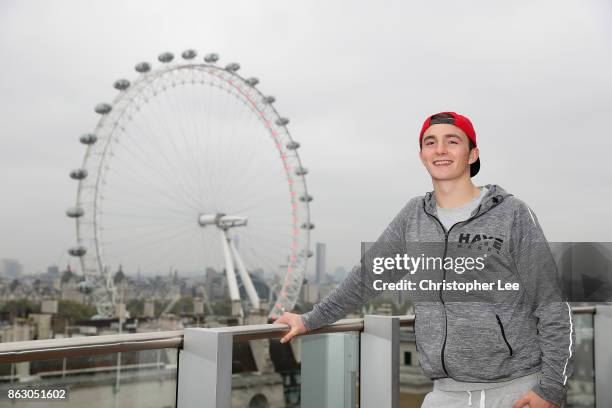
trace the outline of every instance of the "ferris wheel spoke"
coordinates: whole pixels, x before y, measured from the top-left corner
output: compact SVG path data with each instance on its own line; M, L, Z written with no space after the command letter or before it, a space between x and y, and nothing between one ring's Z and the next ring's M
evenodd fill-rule
M193 200L178 181L176 177L172 180L169 179L167 173L155 172L158 176L156 180L165 182L165 184L157 186L153 186L151 182L147 184L159 191L161 190L165 192L167 190L170 192L163 195L170 196L173 190L176 196L182 198L184 201L186 203L194 208L201 208L201 205ZM151 178L144 176L146 175L141 176L142 172L138 172L134 171L133 174L137 175L144 180L151 180Z
M285 186L283 189L286 193L286 179L281 166L276 163L272 163L271 158L271 154L260 158L256 164L254 161L248 162L244 169L245 174L250 175L265 174L269 177L244 177L241 182L236 186L236 191L242 192L243 196L250 197L257 197L261 191L270 190L269 185ZM273 167L276 171L273 173L261 171L265 168L272 169ZM271 179L273 175L274 179L272 181ZM255 163L255 167L251 166Z
M104 209L99 210L101 214L108 215L115 217L123 222L135 219L146 219L157 222L195 223L197 218L195 213L191 214L176 211L171 208L157 207L151 207L135 201L123 199L113 199L112 203L106 199Z
M257 232L249 230L246 231L247 238L249 242L253 243L252 247L259 246L266 246L270 248L270 249L274 248L289 247L289 234L283 235L276 233L268 233L264 232L260 229L258 229Z
M186 245L185 242L189 243L193 241L194 230L190 230L184 234L184 239L177 239L182 236L169 237L159 249L150 250L146 252L149 264L156 265L168 266L171 264L175 265L175 268L180 265L181 260L185 259L185 254L193 249L193 245Z
M192 202L188 199L179 193L172 195L169 193L162 187L155 186L149 183L143 183L144 178L137 178L134 176L135 172L131 172L119 173L113 167L109 167L108 171L114 171L118 177L130 179L134 185L142 187L150 187L155 191L161 196L165 197L170 200L170 203L175 203L180 204L180 200L183 204L178 207L180 208L187 207L192 209L196 212L198 211L198 207ZM130 193L130 190L125 190L123 191L119 191L123 194ZM108 182L104 187L106 190L108 185L114 185Z
M279 191L273 191L270 189L264 189L265 186L255 185L243 190L237 190L241 195L235 200L235 204L231 207L237 209L232 211L237 213L255 209L261 208L265 202L270 202L271 197L272 198L278 199L279 208L281 203L285 202L289 202L286 191L282 193ZM281 207L288 208L288 204Z
M203 255L209 260L209 266L213 266L219 268L225 263L222 261L221 248L217 234L213 234L217 237L210 236L212 235L202 229L199 234L200 238L200 244L203 251Z
M229 162L226 164L219 160L216 163L222 166L218 171L220 174L222 171L225 182L219 185L219 189L215 192L217 199L223 203L227 202L223 194L229 185L230 181L229 176L232 167L235 163L235 152L232 148L233 141L229 131L235 121L234 116L237 108L227 82L222 83L223 101L223 110L220 114L221 118L219 122L219 149L225 153L225 159Z
M265 158L269 149L267 145L260 154L260 152L270 137L263 129L259 129L257 125L255 116L248 104L243 101L240 112L242 116L247 115L247 120L243 122L244 128L237 129L237 126L233 126L231 140L239 139L237 132L244 133L249 133L248 137L240 138L243 141L236 147L232 146L231 149L235 152L235 156L241 160L242 166L235 166L230 169L230 173L227 178L232 180L231 185L239 192L241 187L252 177L244 177L248 175L260 174L248 171L255 162L266 162ZM255 131L246 131L251 128L262 134L257 136ZM252 154L255 152L259 154Z
M133 149L129 148L127 143L124 143L125 151L131 154L133 158L137 159L140 163L140 166L129 166L133 163L128 160L118 159L122 160L122 164L132 170L125 173L130 175L137 174L141 180L151 180L150 175L157 174L160 180L166 181L167 188L174 190L178 183L169 180L167 174L154 167L152 173L143 173L142 169L147 168L151 160L147 160L136 154ZM176 191L177 194L184 198L186 202L191 201L184 196L184 192ZM120 155L115 155L114 158L121 157ZM159 191L161 187L154 186ZM146 184L152 186L150 182ZM139 149L144 152L143 148Z
M114 197L110 199L104 199L103 201L107 207L99 211L106 213L111 211L124 210L129 210L129 212L124 213L127 217L130 214L142 214L143 211L154 212L151 216L155 217L158 213L167 216L165 217L172 216L172 219L179 220L192 220L196 218L196 211L183 211L175 207L160 205L153 206L146 204L150 201L147 196L135 197L132 199L126 198L125 196L120 198ZM109 191L114 192L119 191L111 188Z
M193 176L193 164L195 163L194 148L189 142L190 139L194 139L194 137L189 137L189 131L188 126L190 121L183 103L182 105L176 95L184 90L184 85L179 81L171 90L167 91L168 95L167 99L174 108L177 113L178 120L175 121L177 132L181 137L176 139L172 138L172 142L177 151L182 150L181 154L184 158L184 168L187 169L189 163L192 166L191 171L186 171L185 177L191 176L192 181L189 185L193 192L198 187L197 178ZM179 143L181 139L183 143L183 148L179 149ZM196 194L201 195L200 190ZM176 82L173 78L173 84Z
M192 195L192 187L187 184L188 179L187 174L177 163L185 163L186 157L179 150L175 143L174 136L176 132L166 124L163 112L160 111L158 98L154 98L147 102L147 109L143 109L142 117L144 125L148 127L148 133L150 136L150 140L155 142L157 146L155 152L163 158L167 168L173 170L176 174L174 182L183 192L183 195L188 196ZM167 150L175 153L174 160L168 157ZM149 129L148 122L154 124L153 129ZM164 145L162 141L166 142Z
M241 156L238 149L242 143L242 145L246 144L247 141L252 140L250 137L240 139L241 143L239 143L237 148L235 143L236 139L235 133L237 124L244 122L238 119L243 117L245 112L244 105L241 103L231 103L232 109L228 113L227 119L223 122L228 124L227 136L223 138L227 143L227 151L231 153L231 157L240 160ZM239 166L228 166L225 176L228 182L224 184L225 187L233 185L234 178L233 177L234 169ZM230 100L237 97L228 90L227 98ZM240 102L237 99L236 102Z
M281 257L272 258L279 261L275 263L271 261L269 256L263 256L261 252L257 250L254 246L250 246L245 249L245 261L254 267L260 267L268 270L272 272L278 271L280 265L285 263L287 261L282 257L287 254L283 252Z
M165 154L164 148L159 143L156 137L151 136L156 132L144 128L138 121L130 121L129 125L136 127L138 131L136 135L131 135L123 126L120 130L124 135L118 142L123 148L127 152L131 154L133 158L137 159L143 169L147 168L156 154L151 153L153 148L150 142L156 143L157 149L153 150L159 154ZM176 171L175 166L171 165L171 161L167 159L163 163L167 165L163 168L157 166L152 169L155 173L167 179L168 172ZM144 150L145 143L138 143L133 136L141 136L141 138L145 138L150 149ZM135 148L134 150L129 146L132 141ZM140 151L137 155L136 150Z
M200 104L196 105L196 115L200 116L197 110L202 109L201 114L205 122L201 127L196 130L199 132L197 140L203 142L204 146L200 152L201 158L195 160L199 168L200 181L204 180L207 181L206 186L206 190L213 202L213 208L219 209L217 190L219 186L219 181L218 179L221 175L218 170L218 163L221 155L219 151L219 140L223 140L222 136L220 137L218 130L212 130L212 122L209 117L216 115L216 111L212 109L214 105L210 104L203 105L203 98L199 98ZM203 85L209 89L207 93L210 100L211 94L221 92L211 85ZM211 154L214 148L215 154Z
M137 242L141 238L151 238L151 231L147 230L142 230L134 232L126 231L130 233L121 235L115 232L112 237L105 237L111 234L106 234L107 230L104 226L100 229L103 242L107 244L111 244L118 241L125 241L126 245ZM157 235L152 238L155 240L161 235L165 236L168 234L173 234L177 232L184 231L191 229L194 229L194 226L184 225L172 225L170 226L160 226L156 231Z
M153 217L147 218L144 220L140 219L136 224L133 217L123 217L126 219L130 220L130 223L125 223L105 225L103 230L108 233L108 231L128 231L136 229L137 230L145 230L150 233L168 227L187 225L185 222L179 223L175 221L167 222L169 221L158 221ZM114 219L117 218L121 219L121 215L105 213L104 216L110 216Z
M190 122L192 125L193 142L192 157L192 161L194 168L194 178L197 184L199 196L204 196L209 189L209 187L204 185L205 178L206 173L203 169L203 164L201 159L204 155L202 148L202 138L201 120L194 120L193 117L198 117L201 113L201 97L199 97L198 92L202 92L204 87L196 77L196 70L191 73L194 85L185 89L185 92L190 95L191 107L193 111Z
M205 115L206 125L206 130L205 139L209 141L208 146L215 146L217 145L216 141L218 134L213 131L214 125L212 119L216 114L215 107L219 107L215 104L213 104L213 93L216 92L212 81L209 86L210 86L210 90L207 94L208 103L207 104L209 115ZM209 164L210 174L215 174L216 168L216 163L217 157L213 156L206 162ZM214 182L215 181L211 180L211 186L210 193L213 200L213 208L217 209L218 205L216 201L216 197L214 194Z
M283 253L286 255L290 246L286 242L274 241L269 238L271 237L261 237L261 235L257 235L252 238L260 238L254 241L249 240L248 242L250 242L252 247L256 246L267 253L277 252L277 254Z
M148 234L139 234L131 235L128 240L127 238L113 241L104 240L103 243L107 246L121 246L121 251L124 252L129 249L130 255L139 255L136 248L146 248L151 246L154 244L159 244L167 242L179 236L181 236L194 229L191 227L182 227L180 228L175 228L167 230L164 234L160 233L152 239L135 239L142 237L151 237L150 233Z
M197 102L195 116L203 119L195 121L198 125L196 138L198 142L197 160L199 171L198 181L203 185L203 191L209 193L212 189L213 180L209 177L212 173L210 165L210 160L205 159L208 152L213 150L209 141L209 127L210 123L209 116L211 109L209 108L212 91L212 84L204 82L198 87L192 87L194 98ZM198 75L202 75L200 71L195 71ZM201 92L206 92L202 96ZM200 92L200 94L195 93Z
M211 188L209 192L214 204L213 207L217 212L219 209L219 199L218 195L219 183L219 179L224 176L219 172L221 168L219 164L222 157L228 160L226 153L222 149L221 123L223 119L222 111L226 101L222 90L218 89L218 84L211 86L209 94L209 106L210 111L208 116L206 138L211 141L207 144L211 147L211 152L214 148L219 154L212 154L207 157L210 170L210 175L212 175L211 184ZM216 95L217 103L213 105L212 100L213 95ZM212 116L218 119L215 121L211 120Z

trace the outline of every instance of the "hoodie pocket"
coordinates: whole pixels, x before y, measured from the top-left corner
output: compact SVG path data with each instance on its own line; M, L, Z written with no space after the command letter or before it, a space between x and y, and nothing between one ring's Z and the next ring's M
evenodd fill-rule
M509 343L506 337L504 328L500 318L496 313L495 316L501 332L501 335L509 351L510 356L512 356L513 352L512 348Z
M459 381L476 382L500 381L508 377L511 373L511 358L508 345L502 335L499 323L496 317L495 305L487 303L465 302L461 303L446 303L447 317L447 329L446 344L444 350L444 360L448 375Z
M415 339L415 343L418 353L419 364L424 373L430 377L444 377L445 375L441 363L440 352L442 348L442 344L444 332L443 306L440 304L428 303L426 304L415 304L415 321L414 325Z

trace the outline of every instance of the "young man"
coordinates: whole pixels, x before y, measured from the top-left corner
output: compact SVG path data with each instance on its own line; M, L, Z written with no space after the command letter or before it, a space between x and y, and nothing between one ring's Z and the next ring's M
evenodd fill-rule
M426 118L420 133L420 159L432 178L433 192L411 199L362 258L362 264L368 265L373 256L382 258L409 253L419 255L425 260L425 253L438 255L446 263L437 270L424 270L410 276L428 282L438 283L453 282L456 286L449 287L441 285L435 290L418 290L411 293L415 309L415 333L420 367L434 382L434 390L426 395L422 408L447 408L471 406L473 401L481 407L517 408L554 408L562 406L567 388L567 379L571 375L575 336L570 307L561 294L555 263L537 218L526 204L497 185L475 186L470 179L479 172L480 162L475 132L469 118L452 112L442 112ZM359 264L330 295L305 314L284 313L275 323L286 323L291 328L281 341L285 342L296 336L332 323L379 294L380 282L397 282L407 274L407 270L395 267L384 273L366 272ZM468 258L475 259L483 267L466 270ZM470 282L481 287L473 291L461 290Z

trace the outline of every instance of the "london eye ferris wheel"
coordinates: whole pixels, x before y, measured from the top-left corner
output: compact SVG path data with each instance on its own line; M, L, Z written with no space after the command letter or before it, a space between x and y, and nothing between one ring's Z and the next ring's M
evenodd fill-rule
M261 306L248 272L282 273L281 288L269 311L270 318L292 309L297 299L311 252L309 242L311 224L309 206L312 199L306 184L307 171L298 154L300 144L292 138L287 127L289 120L281 116L274 106L275 98L259 91L257 78L238 75L240 64L219 65L218 54L207 54L200 62L194 49L182 52L180 60L168 52L158 55L159 67L143 61L135 66L138 76L132 81L120 79L113 83L118 93L112 103L101 103L94 108L100 117L94 131L81 136L80 141L86 148L81 166L70 172L70 177L78 182L75 205L67 210L67 215L76 221L76 244L68 251L78 259L100 317L113 317L117 300L111 272L119 268L153 274L177 270L189 273L202 272L209 267L225 271L234 314L242 314L238 275L253 309Z

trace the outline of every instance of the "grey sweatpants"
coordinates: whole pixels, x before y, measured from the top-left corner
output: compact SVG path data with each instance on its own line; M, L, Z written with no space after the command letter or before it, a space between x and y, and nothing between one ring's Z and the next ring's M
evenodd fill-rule
M466 383L459 384L463 387L468 388L474 388L468 391L464 390L449 390L453 387L447 387L441 386L434 380L434 389L426 395L421 408L464 408L468 407L481 408L512 408L513 404L517 401L535 385L539 382L541 373L536 373L501 383L491 384L479 388L477 384L472 387L465 387Z

